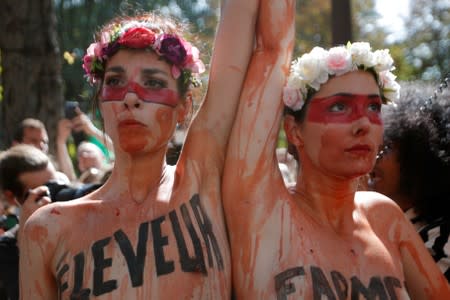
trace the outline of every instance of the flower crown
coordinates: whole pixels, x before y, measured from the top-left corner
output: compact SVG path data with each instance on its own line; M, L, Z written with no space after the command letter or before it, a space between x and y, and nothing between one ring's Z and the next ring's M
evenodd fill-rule
M365 42L358 42L353 44L349 43L345 46L334 47L328 50L318 47L313 48L311 52L303 55L291 64L290 74L283 92L283 100L286 105L294 111L298 111L303 107L305 99L314 92L319 90L320 86L329 80L330 76L339 76L352 71L359 70L372 71L375 75L382 99L384 103L390 102L399 98L400 86L395 80L396 76L390 72L396 68L393 65L393 60L389 53L389 49L379 50L372 52L370 44Z
M114 25L110 31L106 30L101 33L100 41L93 43L88 47L87 52L83 59L83 68L89 81L92 85L104 75L104 68L107 60L111 57L120 49L126 48L139 49L151 49L158 55L162 57L172 65L171 70L172 75L176 80L182 75L184 84L192 83L195 87L201 84L197 76L205 71L205 66L199 58L199 50L184 39L175 34L167 34L163 32L152 23L139 21L133 21Z

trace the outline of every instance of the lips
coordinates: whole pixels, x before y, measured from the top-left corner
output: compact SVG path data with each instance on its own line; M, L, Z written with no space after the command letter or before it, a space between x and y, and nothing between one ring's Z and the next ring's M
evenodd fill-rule
M136 120L132 119L126 119L128 120L123 120L119 122L118 126L120 127L137 126L144 126L146 125Z
M368 145L356 145L346 149L345 151L350 153L357 154L361 154L361 155L370 153L372 150L372 148Z

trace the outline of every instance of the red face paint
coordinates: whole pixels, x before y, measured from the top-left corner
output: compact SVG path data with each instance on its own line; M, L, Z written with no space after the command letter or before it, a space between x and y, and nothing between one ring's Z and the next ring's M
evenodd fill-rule
M135 82L131 81L125 86L115 86L103 85L101 93L101 98L103 102L110 101L122 101L125 97L127 93L135 93L142 101L152 103L156 103L171 106L169 107L174 107L177 105L179 98L178 93L170 89L165 88L157 89L150 89L143 87Z
M311 122L322 123L350 123L366 116L372 124L382 125L381 112L381 106L382 102L379 95L364 95L340 93L329 97L317 98L313 98L309 105L308 115L307 119Z

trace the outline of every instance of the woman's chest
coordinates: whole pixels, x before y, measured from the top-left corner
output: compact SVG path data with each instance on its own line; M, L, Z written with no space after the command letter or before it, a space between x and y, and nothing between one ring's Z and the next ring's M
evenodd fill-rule
M220 294L226 293L230 282L229 252L225 228L222 220L216 220L217 212L209 205L203 203L197 193L187 201L170 207L156 216L136 210L134 215L121 209L105 209L104 214L111 214L108 218L103 217L95 219L90 214L79 220L78 230L81 234L63 237L54 258L54 273L62 298L84 293L97 296L105 295L106 300L110 295L132 295L136 293L161 298L166 288L168 294L174 293L175 298L190 299L189 295L197 293L199 299L214 291ZM178 294L173 291L178 290Z
M351 235L343 237L331 230L323 227L305 217L290 218L290 215L283 214L284 219L280 218L279 222L275 222L273 217L269 224L263 224L258 234L252 237L254 247L248 247L255 252L249 256L253 257L249 265L242 261L242 266L250 268L252 276L251 283L241 290L253 290L257 296L266 297L270 295L276 295L281 299L296 299L300 298L311 299L320 299L324 296L330 299L374 299L378 297L382 299L403 299L407 297L402 268L399 255L392 245L385 242L368 228L355 228Z

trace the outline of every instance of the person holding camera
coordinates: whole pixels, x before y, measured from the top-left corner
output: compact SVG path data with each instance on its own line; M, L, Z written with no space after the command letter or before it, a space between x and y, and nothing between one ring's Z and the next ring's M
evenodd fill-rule
M20 216L16 216L21 221L17 225L12 227L0 236L0 282L7 287L8 295L10 299L18 299L18 281L19 259L18 235L20 235L20 228L19 224L23 224L37 209L53 201L65 201L80 197L99 187L95 185L85 185L76 188L69 185L69 182L61 181L59 175L47 154L32 145L21 144L12 147L0 154L0 190L4 199L11 205L19 207Z
M77 103L73 101L66 102L65 117L58 122L58 132L56 144L58 165L60 170L66 174L71 182L91 183L93 182L100 183L104 174L109 168L109 164L107 159L102 150L94 143L88 141L88 137L92 137L98 141L102 141L109 153L113 153L112 148L112 143L109 137L96 127L91 120L88 115L81 111ZM73 135L77 150L77 160L78 164L76 169L74 166L68 150L67 141L71 135Z

